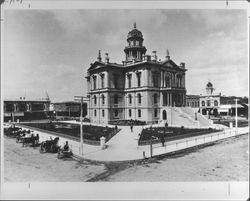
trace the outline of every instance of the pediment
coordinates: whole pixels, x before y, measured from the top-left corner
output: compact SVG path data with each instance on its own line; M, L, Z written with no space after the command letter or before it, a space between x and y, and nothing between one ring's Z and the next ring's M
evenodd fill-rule
M95 61L92 65L91 63L89 70L97 69L105 66L105 64L101 62L96 61L96 63Z

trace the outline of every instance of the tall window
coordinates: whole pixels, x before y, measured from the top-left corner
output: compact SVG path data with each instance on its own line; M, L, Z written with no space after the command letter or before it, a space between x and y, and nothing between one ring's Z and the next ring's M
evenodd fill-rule
M141 115L141 111L142 110L138 109L138 116L140 119Z
M141 73L137 73L137 86L140 87L141 85Z
M118 110L116 109L114 113L114 116L117 117L118 115Z
M210 104L210 100L207 100L207 106L208 106L212 105Z
M159 87L159 78L158 74L153 74L153 78L152 76L153 82L153 87Z
M98 115L97 114L96 110L94 110L94 116Z
M154 99L154 104L157 104L158 100L157 94L155 93L153 97Z
M132 76L130 73L127 77L128 81L128 88L131 88L131 82L132 78L131 80Z
M141 94L139 92L138 97L138 104L141 104Z
M102 103L104 106L105 102L105 97L106 96L102 95Z
M156 108L154 111L154 117L157 117L158 115L158 110Z
M97 86L96 83L96 76L93 76L93 89L95 90Z
M218 101L216 99L214 102L214 106L218 106Z
M132 112L130 108L129 110L129 117L133 116L132 115Z
M94 103L96 106L97 102L97 98L95 94L94 96Z
M128 97L129 100L129 104L132 104L132 95L130 93Z
M202 101L202 106L205 106L205 101Z
M102 111L102 115L104 118L105 114L105 111L103 109Z
M118 84L119 82L119 76L120 78L119 74L114 74L113 78L114 76L114 88L119 88Z
M170 86L170 78L171 77L167 76L165 78L165 87L169 88Z
M118 95L116 93L114 96L114 104L118 104Z
M104 88L104 82L105 78L104 80L105 75L103 74L101 74L101 88Z

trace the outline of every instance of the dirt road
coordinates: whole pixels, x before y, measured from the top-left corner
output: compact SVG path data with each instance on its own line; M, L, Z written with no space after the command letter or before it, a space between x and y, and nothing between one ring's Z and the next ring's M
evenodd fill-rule
M67 160L65 161L57 159L56 154L40 154L38 148L24 147L20 144L17 144L14 139L6 138L4 142L5 147L4 158L4 175L5 181L15 182L48 181L72 182L83 181L248 181L249 158L248 145L248 135L243 135L235 138L228 139L211 146L200 149L190 153L184 154L170 158L156 159L151 162L115 164L97 164L84 161L80 162L73 160Z

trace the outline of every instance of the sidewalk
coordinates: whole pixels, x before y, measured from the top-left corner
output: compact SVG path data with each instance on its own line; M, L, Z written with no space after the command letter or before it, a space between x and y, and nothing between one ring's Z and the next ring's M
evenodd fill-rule
M60 136L59 145L63 146L67 140L73 152L76 156L82 157L89 160L110 162L138 160L144 159L144 153L146 157L150 157L150 145L138 146L138 134L142 131L143 126L134 126L132 133L129 126L118 126L121 130L112 138L108 141L106 149L101 149L101 147L93 145L83 144L83 156L81 156L80 151L80 142L61 137ZM155 144L153 146L153 156L165 154L178 151L192 147L208 143L242 134L248 133L249 127L242 128L238 128L238 134L236 134L234 128L231 129L229 128L223 131L216 133L208 134L195 137L181 139L179 140L167 142L165 143L165 147L162 147L161 143ZM55 136L48 134L44 132L40 132L33 130L40 135L40 141L43 141Z

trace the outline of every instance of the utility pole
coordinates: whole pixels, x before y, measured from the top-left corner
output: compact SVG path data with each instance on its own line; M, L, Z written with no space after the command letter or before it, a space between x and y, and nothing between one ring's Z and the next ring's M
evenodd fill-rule
M87 98L89 97L78 96L74 96L75 100L76 101L80 101L81 105L80 103L81 106L80 111L80 154L83 155L83 118L82 120L83 113L82 109L83 103L83 98Z
M237 107L237 98L235 99L236 103L235 114L235 124L236 132L238 132L238 119L237 110L238 112Z
M152 155L153 150L152 143L152 125L150 128L151 133L150 138L150 155L151 159L152 157L153 153Z

